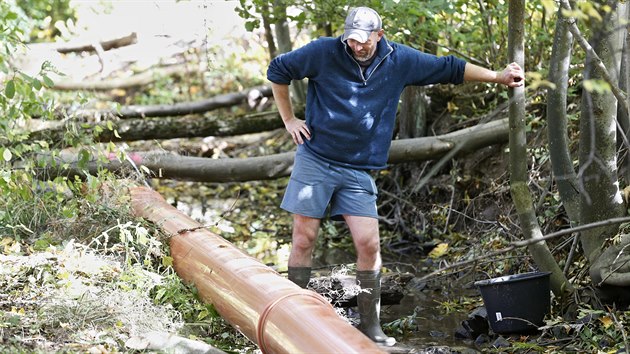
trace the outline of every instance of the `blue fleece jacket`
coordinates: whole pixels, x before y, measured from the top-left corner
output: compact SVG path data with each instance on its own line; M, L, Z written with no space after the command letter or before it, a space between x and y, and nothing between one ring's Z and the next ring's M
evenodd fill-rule
M381 169L386 167L400 95L406 86L445 83L459 84L463 82L465 61L452 56L437 57L398 43L387 41L384 36L378 43L375 59L364 74L341 38L322 37L300 48L276 57L270 64L267 73L268 80L280 84L290 84L291 80L308 79L308 86L305 117L312 138L304 143L305 147L318 156L332 163L359 169Z

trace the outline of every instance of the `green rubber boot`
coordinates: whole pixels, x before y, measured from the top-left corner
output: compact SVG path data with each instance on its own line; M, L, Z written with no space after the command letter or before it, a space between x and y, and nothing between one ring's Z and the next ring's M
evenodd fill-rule
M359 329L368 337L378 344L386 346L392 346L396 344L396 339L388 336L382 331L380 323L380 298L381 292L380 271L376 270L372 271L357 271L356 281L362 290L357 297L358 310L360 317L360 322Z
M311 267L288 267L288 279L290 280L302 288L306 288L310 280L311 274Z

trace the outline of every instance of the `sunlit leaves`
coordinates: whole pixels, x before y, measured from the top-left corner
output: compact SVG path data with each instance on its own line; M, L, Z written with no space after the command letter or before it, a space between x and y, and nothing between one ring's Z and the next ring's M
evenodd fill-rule
M600 318L600 321L605 329L607 329L614 324L614 322L612 318L608 316L604 316Z
M162 256L161 262L163 267L172 267L173 265L173 258L169 256L164 256L163 258Z
M609 92L611 92L611 88L610 84L603 80L596 79L592 80L584 80L583 85L586 90L590 92L594 92L599 94L603 94Z
M25 31L29 36L31 41L40 40L51 40L61 34L61 29L66 28L68 23L76 20L74 8L71 5L71 0L58 0L54 1L42 0L18 0L14 3L19 7L15 9L21 12L23 16L29 19L28 23L24 27Z
M535 90L542 87L543 88L555 89L556 85L553 83L545 79L543 79L543 75L539 72L526 72L527 84L527 88L530 90Z
M447 253L448 249L448 243L440 243L432 250L430 252L428 256L431 258L438 258L443 256Z
M3 19L6 21L9 21L16 20L18 17L16 13L12 11L9 11L4 17Z
M551 0L541 0L541 3L545 11L545 13L547 16L551 16L556 10L556 5L555 1Z
M579 20L587 20L588 16L583 12L579 10L572 10L562 9L562 15L567 18L575 18Z
M611 10L610 5L602 5L589 1L582 1L577 3L577 8L569 10L565 9L562 9L562 15L569 18L574 18L578 20L586 21L593 20L599 22L603 21L602 14L608 14Z

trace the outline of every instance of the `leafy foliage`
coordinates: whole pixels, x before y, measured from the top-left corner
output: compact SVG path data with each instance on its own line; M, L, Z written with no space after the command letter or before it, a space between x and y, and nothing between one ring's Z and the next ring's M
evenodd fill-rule
M14 69L10 64L11 55L22 46L21 38L24 34L17 24L20 20L18 14L6 3L1 3L0 9L4 19L0 25L0 42L6 43L0 55L0 70L4 75L4 88L0 93L0 154L1 158L0 163L0 203L4 205L13 205L18 207L12 210L0 211L0 222L4 225L4 229L11 229L16 236L34 232L27 226L31 221L40 222L46 219L52 210L58 210L53 204L59 202L58 198L62 198L61 188L52 188L46 193L41 193L41 204L50 206L41 208L48 211L34 215L36 211L30 207L21 208L24 203L34 199L40 189L34 179L38 166L35 156L49 153L48 143L44 141L26 142L27 135L20 127L34 115L45 115L51 111L45 111L46 102L41 91L54 84L47 74L52 68L46 63L42 64L40 72L34 77Z
M75 12L71 6L71 0L57 0L52 2L45 0L15 0L16 4L26 17L30 19L27 23L31 24L32 28L27 33L30 40L49 40L53 39L61 34L61 29L65 30L68 23L73 23L76 19Z

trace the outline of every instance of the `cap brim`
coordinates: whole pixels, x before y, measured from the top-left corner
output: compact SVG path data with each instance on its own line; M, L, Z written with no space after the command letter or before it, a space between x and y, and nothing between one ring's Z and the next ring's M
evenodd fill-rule
M362 30L356 29L349 29L345 31L343 38L344 41L348 39L353 39L361 43L365 43L368 39L370 34L370 32Z

